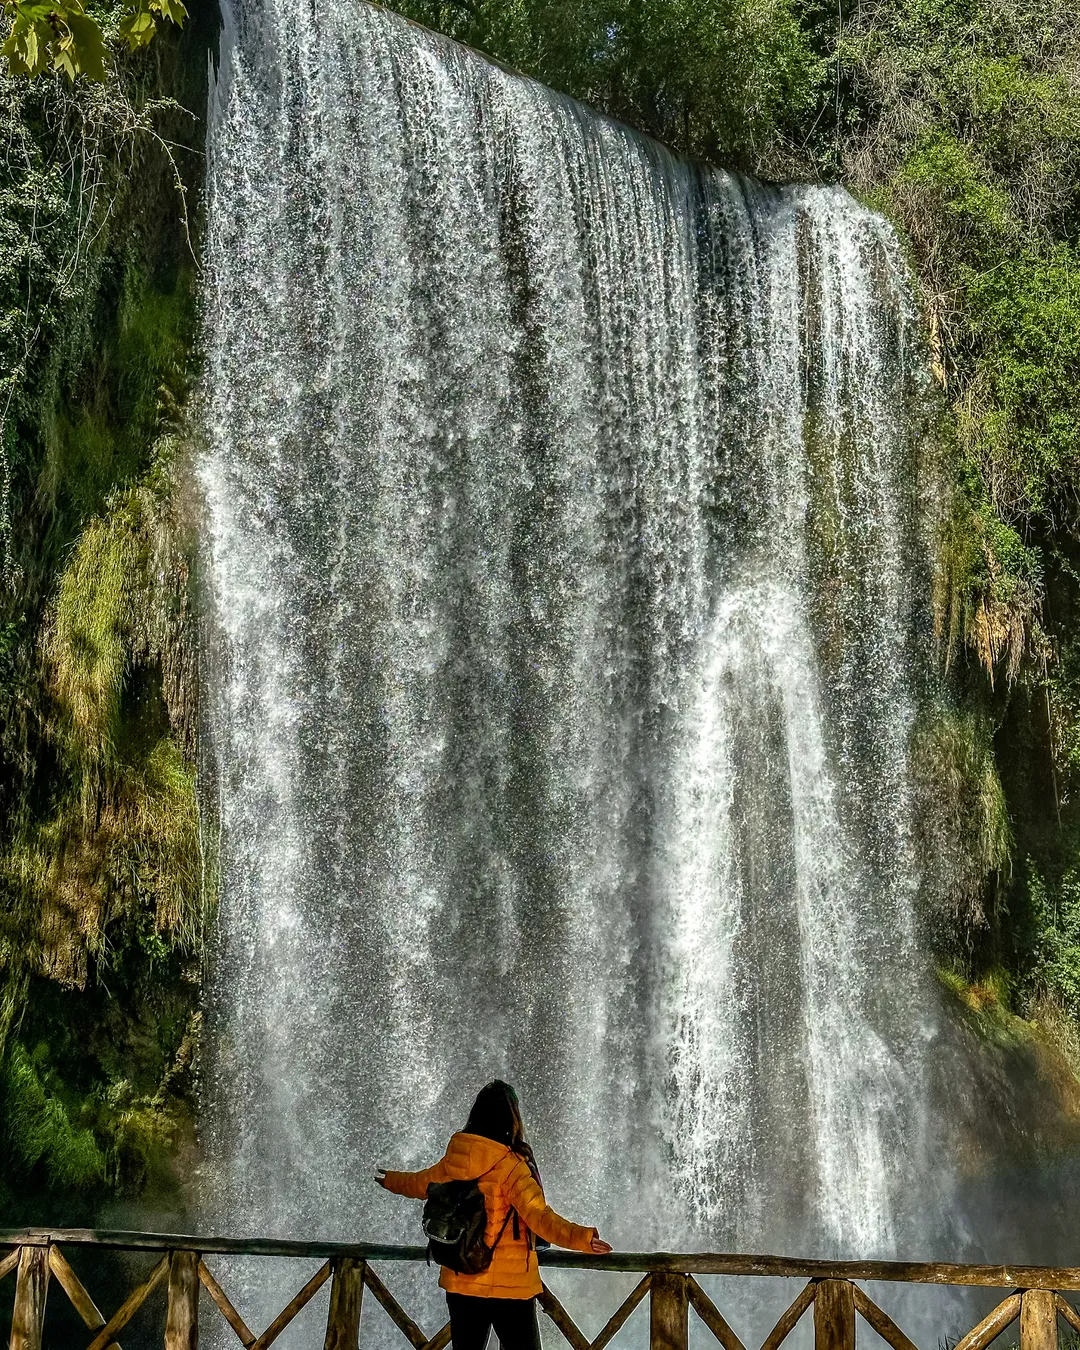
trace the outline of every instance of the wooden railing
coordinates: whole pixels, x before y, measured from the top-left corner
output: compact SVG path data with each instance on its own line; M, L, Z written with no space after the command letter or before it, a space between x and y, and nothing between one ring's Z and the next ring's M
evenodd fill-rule
M324 1350L357 1350L365 1291L379 1303L415 1350L446 1350L451 1338L448 1324L429 1337L400 1305L373 1268L375 1263L425 1260L424 1248L185 1237L136 1233L36 1229L0 1232L0 1278L17 1275L8 1350L42 1350L49 1283L54 1279L92 1335L84 1350L120 1350L117 1340L153 1291L165 1283L168 1297L162 1341L166 1350L197 1350L200 1300L203 1293L247 1350L267 1350L327 1281L332 1282ZM713 1254L626 1254L598 1257L547 1250L539 1255L544 1267L641 1273L642 1278L593 1339L583 1334L546 1283L538 1303L573 1350L604 1350L644 1300L649 1302L651 1350L687 1350L691 1309L725 1350L749 1350L696 1279L699 1274L803 1278L807 1283L781 1316L759 1350L777 1350L812 1306L815 1350L855 1350L858 1318L866 1322L894 1350L917 1350L913 1342L858 1284L868 1281L987 1287L1010 1290L1005 1298L955 1345L955 1350L986 1350L994 1339L1019 1320L1019 1350L1057 1350L1059 1319L1080 1334L1080 1315L1062 1294L1080 1291L1080 1268L881 1262L843 1262ZM206 1262L216 1256L269 1256L314 1259L323 1263L260 1335L250 1329ZM100 1311L73 1266L91 1249L158 1254L151 1272L107 1319Z

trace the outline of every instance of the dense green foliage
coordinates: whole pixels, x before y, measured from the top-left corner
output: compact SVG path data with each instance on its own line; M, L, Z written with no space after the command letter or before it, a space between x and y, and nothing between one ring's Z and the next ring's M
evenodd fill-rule
M987 857L983 896L957 934L961 964L977 979L999 971L1002 991L1024 1012L1050 1003L1080 1017L1076 878L1080 864L1080 722L1080 634L1075 623L1080 573L1080 202L1080 11L1057 0L876 0L861 7L836 49L843 95L835 133L834 166L846 181L890 214L907 237L921 281L937 370L953 410L957 491L944 554L943 629L948 630L959 688L968 708L978 708L982 743L995 754L1014 841L1008 857ZM965 663L955 646L959 637L971 655Z
M64 73L72 82L78 75L104 82L108 66L110 41L124 44L130 52L145 46L154 38L161 19L181 26L188 13L181 0L126 0L100 13L86 10L79 0L0 0L0 11L7 20L7 30L0 51L11 75L33 78L48 69Z
M475 46L658 137L703 156L717 155L755 165L772 152L778 137L794 137L815 106L825 67L794 0L560 0L416 0L391 6L425 24Z
M199 962L204 892L194 780L194 670L187 610L187 548L173 484L183 454L181 409L191 377L196 269L179 184L197 182L198 124L172 100L174 91L200 106L206 41L192 36L193 59L175 39L121 62L107 83L0 77L0 115L7 152L0 179L0 1043L0 1212L15 1219L88 1217L106 1194L170 1189L169 1173L191 1132L191 1072L198 1025Z

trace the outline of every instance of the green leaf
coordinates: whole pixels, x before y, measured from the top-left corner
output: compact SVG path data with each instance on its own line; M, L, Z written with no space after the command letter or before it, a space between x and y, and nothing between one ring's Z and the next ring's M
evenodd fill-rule
M106 53L104 38L99 23L85 14L80 0L68 0L60 3L17 3L11 7L14 11L11 30L0 51L12 74L33 78L49 66L73 80L81 73L96 81L104 81Z
M156 32L156 21L153 16L147 9L140 8L135 10L124 19L120 26L120 36L126 43L130 50L134 51L149 44Z
M13 74L34 77L45 68L47 57L47 45L53 34L43 19L36 19L20 10L16 12L10 33L0 49L0 53L7 61Z
M77 58L70 34L54 42L52 65L54 70L66 74L72 81L79 72Z
M94 81L104 81L106 74L106 50L103 34L99 24L79 10L72 8L67 12L66 19L77 69Z
M150 0L149 7L163 18L174 23L178 26L182 26L187 16L188 12L181 0Z

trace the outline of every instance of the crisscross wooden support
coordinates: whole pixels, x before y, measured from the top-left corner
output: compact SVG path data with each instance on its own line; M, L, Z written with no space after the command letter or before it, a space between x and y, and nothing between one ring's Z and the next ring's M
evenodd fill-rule
M451 1340L449 1324L429 1340L418 1325L403 1309L382 1281L365 1261L345 1256L325 1263L260 1337L252 1332L204 1262L198 1261L197 1277L246 1350L267 1350L295 1317L333 1274L333 1281L325 1350L356 1350L364 1289L369 1290L416 1350L445 1350Z
M428 1343L428 1339L415 1321L407 1314L375 1273L368 1266L364 1276L365 1285L388 1314L400 1330L417 1350L422 1350Z
M199 1280L246 1350L253 1346L257 1338L250 1330L201 1258L198 1260L197 1273Z
M162 1281L168 1273L170 1259L167 1253L160 1260L145 1280L132 1292L113 1316L98 1332L88 1345L87 1350L107 1350L113 1343L115 1338L128 1324L134 1315L153 1291Z
M332 1274L332 1264L328 1260L305 1285L254 1343L250 1350L267 1350L306 1305L322 1287Z
M54 1246L48 1249L48 1261L50 1270L89 1330L97 1331L106 1325L106 1320L59 1248ZM114 1341L107 1346L107 1350L120 1350L119 1345Z
M0 1232L0 1279L18 1271L8 1350L42 1350L47 1292L54 1278L93 1336L86 1350L122 1350L117 1339L160 1284L167 1281L168 1295L163 1344L166 1350L198 1350L199 1299L203 1290L245 1350L269 1350L308 1303L332 1279L324 1350L357 1350L365 1289L378 1302L414 1350L449 1350L451 1330L447 1324L429 1339L372 1268L371 1261L421 1261L426 1253L420 1248L105 1233L31 1230L17 1233ZM723 1350L749 1350L696 1278L694 1274L809 1278L760 1346L760 1350L779 1350L805 1314L813 1307L815 1350L856 1350L857 1323L865 1322L894 1350L918 1350L910 1338L855 1282L860 1280L977 1286L1009 1290L1004 1299L959 1341L954 1350L984 1350L1013 1323L1019 1321L1019 1350L1058 1350L1058 1319L1080 1334L1080 1314L1061 1294L1080 1291L1080 1269L803 1260L699 1254L686 1256L617 1253L599 1258L573 1253L544 1252L542 1265L602 1271L638 1271L642 1277L595 1338L586 1337L546 1282L538 1302L572 1350L607 1350L639 1306L649 1301L651 1350L687 1350L691 1308ZM318 1259L320 1266L260 1336L251 1330L205 1262L209 1253ZM59 1244L156 1253L157 1264L107 1321Z
M538 1299L538 1304L558 1329L574 1350L604 1350L650 1291L653 1281L653 1274L646 1274L592 1341L579 1329L553 1292L545 1285Z
M791 1332L815 1300L817 1285L815 1281L810 1281L782 1314L763 1344L762 1350L776 1350Z
M746 1350L742 1342L729 1325L706 1293L692 1276L687 1276L689 1303L713 1335L726 1350Z
M893 1350L918 1350L914 1344L891 1318L857 1286L853 1285L853 1299L855 1310Z
M248 1327L203 1261L196 1257L195 1279L202 1284L246 1350L267 1350L331 1277L334 1265L333 1261L327 1260L278 1315L261 1335L256 1336ZM175 1350L189 1350L187 1346L178 1341ZM167 1350L174 1350L173 1344L166 1341Z

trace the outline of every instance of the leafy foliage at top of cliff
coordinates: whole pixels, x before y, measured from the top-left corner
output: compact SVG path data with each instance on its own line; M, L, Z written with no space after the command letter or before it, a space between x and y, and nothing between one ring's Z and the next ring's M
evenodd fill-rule
M772 155L778 141L798 137L816 108L826 66L797 0L576 0L413 0L391 6L409 17L496 56L528 73L682 149L757 166Z
M194 667L187 607L187 548L174 485L194 335L195 267L180 184L198 182L200 125L181 106L205 107L206 36L165 39L133 57L110 53L111 76L100 82L69 72L0 76L0 120L6 152L0 172L0 1178L0 1212L11 1221L67 1222L91 1217L104 1195L169 1187L169 1174L190 1135L191 1068L196 1040L203 892L193 764ZM96 13L104 32L117 38L128 6Z
M934 367L950 408L947 478L953 483L937 601L942 663L953 685L929 711L916 743L933 810L925 843L937 892L936 933L951 960L976 979L991 973L1019 1009L1049 1008L1080 1023L1080 512L1080 11L1072 0L841 0L839 7L806 0L571 0L413 0L395 6L687 151L767 175L838 179L892 217L905 241L921 285Z

